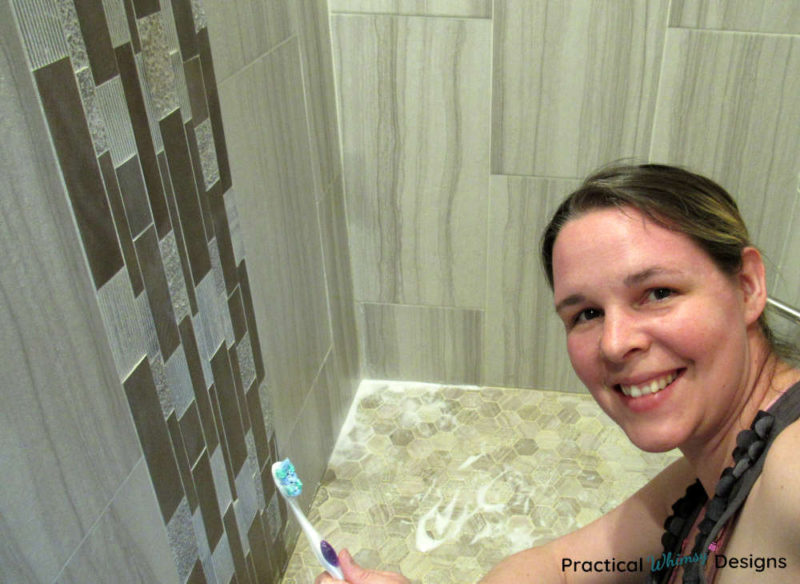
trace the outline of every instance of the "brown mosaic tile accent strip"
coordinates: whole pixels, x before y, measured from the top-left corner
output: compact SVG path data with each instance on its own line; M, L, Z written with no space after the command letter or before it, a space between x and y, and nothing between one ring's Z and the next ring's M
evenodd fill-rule
M238 342L247 331L247 326L245 320L244 308L241 296L241 289L237 286L229 297L228 302L229 310L231 317L234 333L235 340Z
M29 0L13 2L22 35L32 67L36 69L57 61L68 55L68 50L62 29L60 17L55 7L55 0Z
M134 238L141 234L153 222L148 203L143 176L138 157L135 155L118 167L116 173L130 230Z
M139 31L142 44L142 52L144 69L154 108L153 114L157 120L161 120L171 112L178 108L178 100L176 90L176 80L170 59L167 38L160 11L139 20Z
M117 72L113 49L110 34L101 0L74 0L75 8L86 48L89 61L96 85L101 84L115 76Z
M150 307L153 314L161 353L165 358L169 358L180 342L177 326L169 294L168 284L164 272L158 243L154 229L150 227L139 238L134 241L144 281Z
M69 59L65 58L35 71L35 77L58 158L76 218L96 287L100 287L123 266L123 261L97 160L85 117L75 77Z
M136 153L136 146L130 116L128 111L123 88L118 76L108 82L96 87L95 94L98 109L102 118L105 131L107 135L108 145L114 165L117 166L127 160Z
M148 195L158 235L162 237L172 228L169 217L155 151L136 65L131 46L125 43L115 51L120 74L131 119L133 134L143 170Z
M144 358L133 372L123 383L139 438L153 483L163 518L167 521L171 518L183 496L179 471L172 450L168 431L162 412L148 360Z
M180 579L185 582L274 582L286 558L282 536L286 515L280 511L268 468L277 455L274 433L265 414L264 372L240 236L235 251L228 216L237 217L230 192L231 182L214 71L202 4L197 0L14 0L14 5L88 263L111 350L141 444Z
M58 11L72 64L74 70L79 71L90 66L89 60L85 43L81 31L81 27L75 7L74 2L70 1L57 0L56 7Z
M197 345L191 319L187 317L182 320L179 327L182 342L186 355L195 395L195 401L203 429L203 433L208 451L215 450L219 442L216 424L209 393L206 387L200 356Z
M99 157L99 161L105 185L125 264L130 280L134 296L138 296L144 290L144 284L142 279L130 229L114 167L109 153L105 153Z
M209 395L214 415L215 422L220 431L220 445L211 460L212 464L212 469L215 473L218 496L218 500L220 509L226 508L230 498L234 496L231 492L235 492L235 484L233 470L232 472L233 465L228 444L225 439L223 419L217 392L216 387L212 385L209 391ZM221 464L218 462L220 458L225 462Z
M212 358L211 362L220 410L226 445L231 458L232 470L234 474L238 474L247 456L242 419L239 407L239 402L236 392L228 351L223 344Z
M207 584L207 582L203 569L201 561L198 559L195 563L191 572L187 580L186 579L186 584Z
M195 463L205 448L206 447L201 423L198 411L197 404L193 403L179 420L180 430L187 456L191 465Z
M198 500L191 472L191 465L186 450L180 427L175 412L172 412L166 420L169 433L183 488L190 509L193 513L198 507Z
M217 503L217 497L208 452L204 452L193 467L192 472L197 491L199 504L206 532L207 540L211 549L216 547L224 531L219 507Z
M175 111L160 122L167 160L178 210L186 244L194 282L199 283L210 269L210 260L207 245L207 240L186 137L179 112Z
M255 319L255 315L247 272L245 259L243 260L237 269L242 293L248 330L251 336L251 342L255 348L260 346ZM254 351L254 364L256 371L257 384L261 384L265 377L265 370L260 351Z
M214 230L217 235L218 247L225 284L225 288L228 294L231 294L238 284L239 280L237 273L236 262L233 240L231 233L231 227L229 221L225 198L220 194L214 194L209 196L209 204L211 212ZM234 323L234 330L236 330L236 323Z
M172 232L174 236L184 280L186 284L185 289L188 297L189 307L191 314L197 314L198 310L197 300L195 290L193 285L193 279L188 259L188 255L182 230L178 229ZM159 169L162 177L166 195L166 201L171 219L173 225L180 225L180 221L165 154L162 151L157 157Z
M272 564L269 552L269 548L265 545L266 541L266 535L263 530L262 523L259 517L253 522L247 535L250 547L250 554L258 582L273 582L273 576L276 571Z
M196 189L199 194L198 198L203 219L208 244L210 245L214 237L213 221L211 215L210 207L203 176L202 163L195 130L191 122L184 125Z
M207 92L207 103L217 155L217 159L219 171L221 192L227 192L231 187L232 182L226 143L222 121L220 103L209 38L207 29L202 29L197 33L197 38L204 82Z
M104 119L98 106L98 102L96 96L96 87L91 70L86 67L76 72L76 76L81 97L83 104L87 122L94 146L95 150L98 155L108 150L108 139Z
M136 18L142 18L150 15L160 10L159 0L126 0L132 3L134 9Z
M130 42L130 36L124 4L123 0L102 0L103 8L106 18L109 32L109 36L113 47L116 47L126 42Z
M206 102L206 92L202 77L202 70L199 56L196 56L184 63L184 69L190 103L192 118L196 125L208 118L208 108Z
M233 559L236 577L239 584L250 584L250 577L245 560L244 552L234 511L232 504L228 508L223 518L223 521L228 538Z
M194 18L190 0L173 0L172 5L182 58L185 62L198 54L198 48L197 37L194 26Z
M133 4L133 0L122 0L124 11L125 9L126 20L130 38L130 44L136 54L141 51L141 44L136 23L136 16ZM119 45L115 44L115 48Z

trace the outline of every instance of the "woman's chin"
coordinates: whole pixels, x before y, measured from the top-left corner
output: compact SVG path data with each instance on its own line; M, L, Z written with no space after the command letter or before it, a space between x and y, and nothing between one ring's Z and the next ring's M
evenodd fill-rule
M652 453L661 453L673 450L681 445L682 441L672 432L663 435L653 431L652 427L648 429L646 428L641 431L634 429L623 428L630 441L641 450Z

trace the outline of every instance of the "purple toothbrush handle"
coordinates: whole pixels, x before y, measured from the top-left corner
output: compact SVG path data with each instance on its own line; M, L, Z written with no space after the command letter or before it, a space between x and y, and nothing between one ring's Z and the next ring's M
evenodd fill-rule
M335 567L339 567L339 563L338 556L336 552L332 546L326 541L322 540L320 544L321 553L328 563Z

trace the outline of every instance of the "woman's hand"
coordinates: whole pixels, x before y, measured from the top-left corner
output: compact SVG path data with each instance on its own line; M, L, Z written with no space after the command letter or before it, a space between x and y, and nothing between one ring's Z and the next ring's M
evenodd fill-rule
M340 566L346 581L336 580L325 571L315 579L315 584L410 584L409 580L399 574L384 571L368 570L357 565L347 550L343 550L339 555Z

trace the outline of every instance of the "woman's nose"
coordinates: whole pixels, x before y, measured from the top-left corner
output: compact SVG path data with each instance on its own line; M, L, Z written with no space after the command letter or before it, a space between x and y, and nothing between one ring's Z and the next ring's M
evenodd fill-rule
M636 316L623 309L607 309L604 314L602 335L600 341L600 350L604 358L612 362L622 362L637 352L646 349L648 345L648 337L642 329Z

